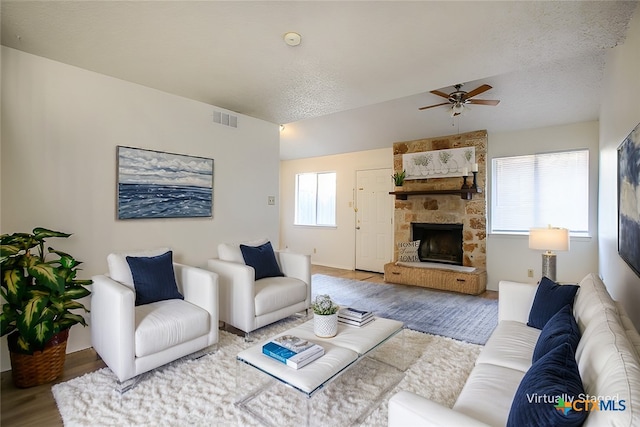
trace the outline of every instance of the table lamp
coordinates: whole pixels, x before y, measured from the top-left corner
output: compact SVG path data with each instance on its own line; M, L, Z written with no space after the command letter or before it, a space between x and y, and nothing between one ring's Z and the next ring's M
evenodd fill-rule
M542 250L546 251L542 255L542 275L556 282L556 255L552 251L569 251L569 230L564 228L555 228L550 226L547 228L531 228L529 234L529 249Z

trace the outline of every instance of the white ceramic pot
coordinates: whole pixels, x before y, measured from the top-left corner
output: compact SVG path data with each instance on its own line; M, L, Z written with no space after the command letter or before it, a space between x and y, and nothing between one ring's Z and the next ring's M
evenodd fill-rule
M338 330L338 317L337 313L330 315L319 315L314 313L314 333L319 337L324 338L328 338L333 337L337 334Z

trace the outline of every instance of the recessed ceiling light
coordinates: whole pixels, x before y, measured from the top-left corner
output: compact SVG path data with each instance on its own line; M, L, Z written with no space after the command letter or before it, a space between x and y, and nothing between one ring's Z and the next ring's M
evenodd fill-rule
M287 32L284 36L284 40L287 45L292 46L298 46L301 42L301 35L295 32Z

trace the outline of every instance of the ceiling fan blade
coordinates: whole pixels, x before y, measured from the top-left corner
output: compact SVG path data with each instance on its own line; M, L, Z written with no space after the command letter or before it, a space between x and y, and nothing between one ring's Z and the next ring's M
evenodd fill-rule
M468 99L478 95L491 89L493 87L492 86L485 84L469 92L465 95L465 99Z
M485 105L496 106L501 101L497 100L491 100L471 99L466 102L470 104Z
M440 96L448 100L449 96L450 95L443 92L437 90L433 90L429 92L435 95Z
M449 105L450 103L448 102L444 102L446 103L442 103L428 106L418 108L420 109L418 110L423 110L431 108L445 105Z

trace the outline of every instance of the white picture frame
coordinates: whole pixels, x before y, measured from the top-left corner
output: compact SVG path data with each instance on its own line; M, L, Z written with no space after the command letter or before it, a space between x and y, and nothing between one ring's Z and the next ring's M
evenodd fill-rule
M406 172L405 180L452 177L469 176L476 164L475 155L475 147L464 147L458 148L403 154L402 158L403 162L403 168Z

